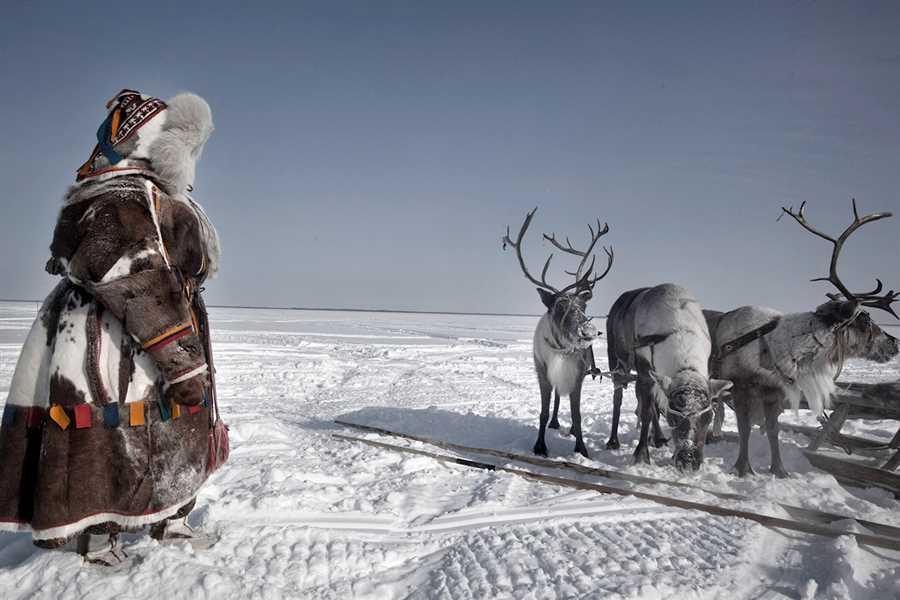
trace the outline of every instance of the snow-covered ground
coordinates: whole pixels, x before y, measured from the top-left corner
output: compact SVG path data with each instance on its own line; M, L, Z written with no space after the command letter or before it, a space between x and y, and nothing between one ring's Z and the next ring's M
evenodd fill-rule
M203 489L192 523L222 536L213 548L196 551L186 543L162 546L144 536L126 536L126 551L134 558L123 568L84 567L76 554L36 550L26 534L0 534L0 597L5 598L703 598L830 598L879 599L900 597L900 553L866 548L845 537L836 540L770 529L746 521L666 508L646 501L573 490L337 440L332 433L360 434L333 425L336 417L465 444L528 454L535 438L539 404L529 351L534 318L228 309L211 310L223 415L231 427L232 457ZM729 441L708 448L704 469L681 479L709 488L743 493L756 499L742 507L779 515L774 499L900 526L900 505L888 492L846 488L810 466L799 449L808 442L801 434L782 434L784 462L794 476L784 482L761 474L741 481L728 473L738 447ZM635 439L632 392L627 392L618 452L604 450L610 422L611 384L587 380L582 410L591 461L572 454L573 440L552 431L547 434L551 457L663 478L677 479L666 449L652 450L654 467L630 465ZM37 306L33 304L0 303L0 400L5 398L19 349ZM883 367L850 363L843 377L854 380L889 380L900 376L900 361ZM764 436L752 434L752 462L760 474L768 470L768 451ZM889 438L891 424L854 422L857 432ZM683 496L705 502L724 502L699 491ZM603 342L596 347L599 366L606 368ZM565 403L560 421L569 423ZM731 414L725 428L735 429Z

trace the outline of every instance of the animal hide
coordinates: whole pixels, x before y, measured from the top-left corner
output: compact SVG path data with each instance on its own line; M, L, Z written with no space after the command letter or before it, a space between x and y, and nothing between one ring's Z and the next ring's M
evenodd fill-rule
M31 530L37 543L54 545L90 526L107 523L120 528L136 527L172 516L192 501L206 477L209 412L203 404L203 385L197 386L193 397L178 396L184 406L173 404L168 394L182 378L205 377L206 359L203 341L193 324L189 295L203 280L208 262L201 220L188 202L159 192L147 178L126 175L91 186L79 186L62 208L51 247L50 270L66 276L44 303L27 338L13 377L0 433L0 530Z

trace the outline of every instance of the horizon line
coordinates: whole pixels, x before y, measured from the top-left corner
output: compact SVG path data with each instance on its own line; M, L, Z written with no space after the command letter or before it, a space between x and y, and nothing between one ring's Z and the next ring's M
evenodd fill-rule
M343 312L384 313L413 314L452 315L463 316L498 316L538 318L543 314L462 311L442 310L431 310L376 308L309 307L289 306L230 305L226 304L209 304L209 308L223 308L257 310L281 310L304 311ZM43 300L37 300L6 298L0 298L0 303L41 303Z

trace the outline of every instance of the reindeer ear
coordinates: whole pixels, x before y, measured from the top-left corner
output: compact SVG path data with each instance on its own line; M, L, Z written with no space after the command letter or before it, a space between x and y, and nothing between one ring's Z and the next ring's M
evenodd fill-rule
M552 310L557 298L557 295L542 288L537 288L537 290L543 303L548 310Z
M858 301L830 301L819 306L816 310L817 315L831 322L840 323L852 320L857 314L860 309Z
M657 373L651 369L649 373L654 382L663 392L668 397L669 390L672 384L672 378L662 374Z
M709 399L712 400L719 397L725 397L730 396L730 390L733 386L733 382L728 380L710 379L709 384L710 392Z

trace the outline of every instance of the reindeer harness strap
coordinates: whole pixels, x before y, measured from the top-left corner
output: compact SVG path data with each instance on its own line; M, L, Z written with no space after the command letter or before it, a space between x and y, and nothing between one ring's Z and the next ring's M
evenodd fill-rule
M752 342L763 338L777 327L780 321L780 317L776 317L767 323L735 339L720 346L714 346L714 353L711 359L713 367L712 371L719 374L722 360L729 355L744 347Z

